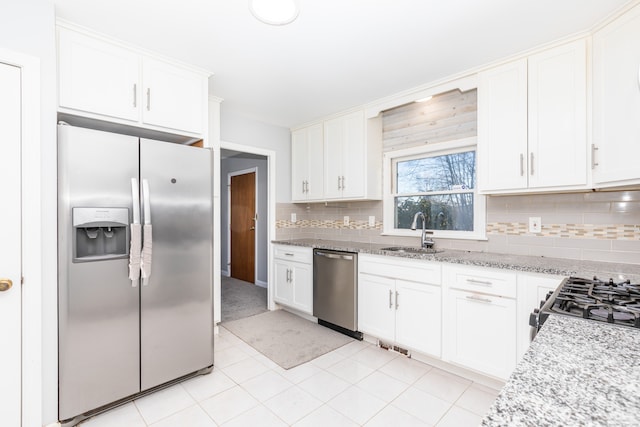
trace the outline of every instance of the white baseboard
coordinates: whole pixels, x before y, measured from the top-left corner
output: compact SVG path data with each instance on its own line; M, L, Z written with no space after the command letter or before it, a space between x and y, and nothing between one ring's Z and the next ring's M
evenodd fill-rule
M258 280L257 279L255 285L265 288L267 288L268 287L268 283L264 281Z

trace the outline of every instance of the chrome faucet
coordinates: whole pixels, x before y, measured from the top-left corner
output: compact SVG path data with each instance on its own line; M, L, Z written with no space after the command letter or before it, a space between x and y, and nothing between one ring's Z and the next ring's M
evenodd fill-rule
M427 237L426 224L425 215L421 212L417 212L414 216L413 221L411 225L411 230L417 230L417 221L420 216L422 219L422 225L421 246L423 248L430 248L434 246L434 242L431 237Z

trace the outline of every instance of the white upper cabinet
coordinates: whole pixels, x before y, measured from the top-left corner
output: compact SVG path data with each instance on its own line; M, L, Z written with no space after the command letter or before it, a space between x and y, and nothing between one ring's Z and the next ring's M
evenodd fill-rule
M482 191L519 189L527 187L527 176L525 172L525 162L528 151L527 144L527 67L526 58L500 66L480 73L478 83L478 171L479 189Z
M324 172L323 165L324 153L323 128L322 123L304 128L292 132L292 198L293 202L306 201L321 200L324 196L323 186L324 182Z
M143 88L139 86L140 57L135 53L101 40L92 38L80 33L60 28L58 34L59 82L59 106L86 112L91 112L114 118L137 122L139 117L140 94Z
M347 115L324 122L325 159L325 199L351 198L364 198L365 182L364 172L366 153L364 122L363 111Z
M206 131L208 86L208 75L204 72L159 59L101 38L65 27L58 26L59 110L64 113L152 129L201 135Z
M144 85L143 120L146 124L165 127L197 133L202 133L204 129L203 124L206 119L203 114L206 109L208 83L201 76L181 67L148 57L143 57L142 80Z
M593 179L595 187L604 187L640 184L640 169L637 162L640 157L640 5L635 7L593 35L593 138L592 157Z
M478 124L479 188L482 193L505 193L531 189L535 191L586 188L587 182L586 99L586 45L584 40L579 40L479 73L478 86Z
M382 165L381 118L365 120L363 109L355 112L332 118L313 125L292 130L292 202L344 200L381 200Z

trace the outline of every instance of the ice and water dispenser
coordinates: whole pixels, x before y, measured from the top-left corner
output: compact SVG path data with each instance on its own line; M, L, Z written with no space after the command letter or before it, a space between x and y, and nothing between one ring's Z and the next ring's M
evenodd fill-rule
M83 262L122 258L128 257L129 251L129 208L80 208L72 208L73 222L73 262Z

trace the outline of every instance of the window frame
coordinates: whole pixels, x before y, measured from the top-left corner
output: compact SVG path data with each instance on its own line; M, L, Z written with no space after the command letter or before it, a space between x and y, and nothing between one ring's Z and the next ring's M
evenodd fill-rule
M474 231L436 230L431 230L434 238L477 240L486 240L486 196L479 194L478 185L478 156L477 137L471 137L452 141L430 144L387 152L383 153L383 235L398 236L409 236L420 237L421 230L411 230L395 228L395 189L395 169L394 164L398 161L407 160L418 157L433 157L475 150L476 170L475 187L473 192L474 198Z

